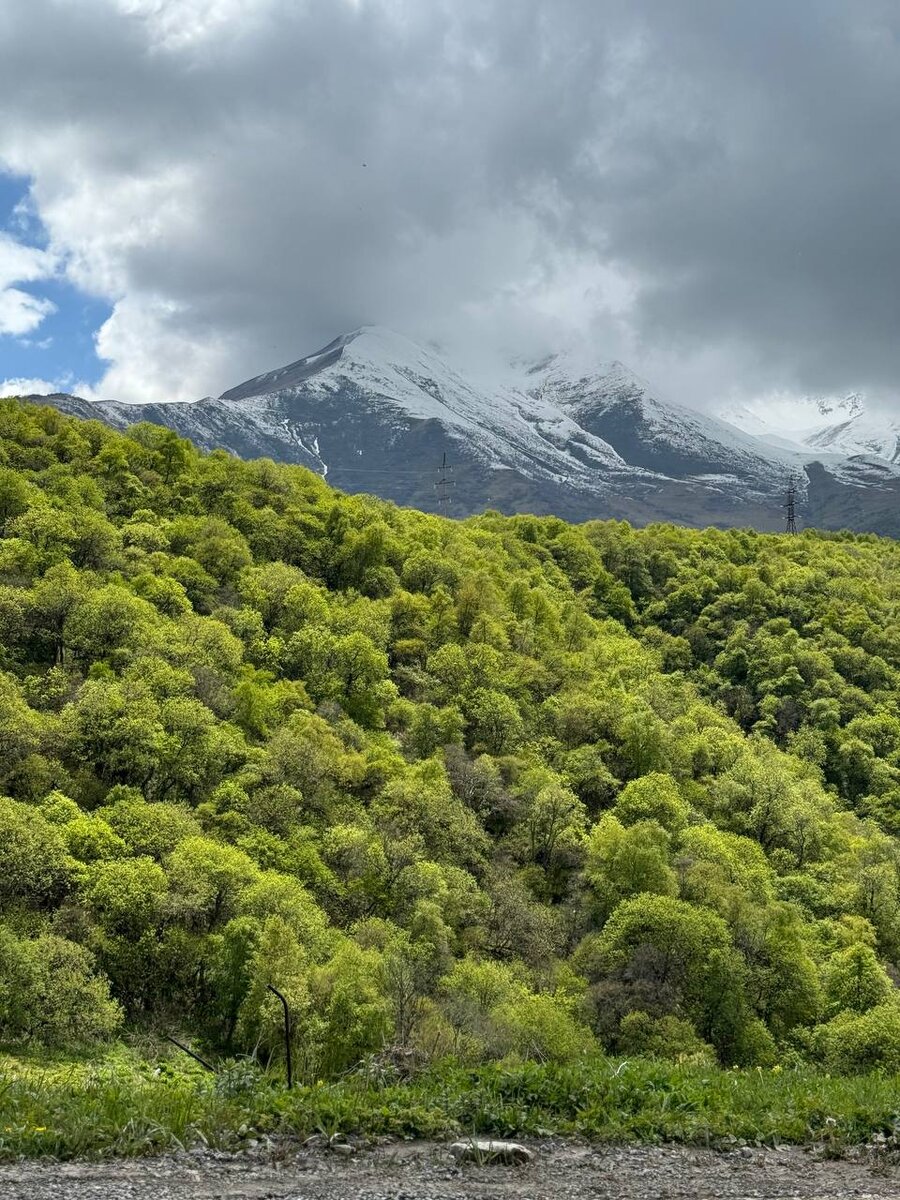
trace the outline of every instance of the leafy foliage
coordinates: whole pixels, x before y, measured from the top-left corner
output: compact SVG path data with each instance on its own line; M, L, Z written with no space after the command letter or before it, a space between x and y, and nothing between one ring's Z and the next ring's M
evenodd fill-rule
M139 424L124 435L32 405L0 401L0 1039L61 1045L139 1030L183 1032L220 1057L251 1055L276 1066L284 1046L276 986L290 1001L298 1070L310 1080L346 1072L362 1061L478 1063L498 1058L570 1064L603 1050L690 1062L765 1066L808 1058L835 1070L894 1069L900 960L900 548L870 535L764 535L594 521L576 528L552 518L484 516L459 523L336 492L307 470L198 452L166 430Z
M736 1142L765 1145L795 1142L813 1145L829 1157L867 1141L882 1151L881 1170L892 1160L897 1148L896 1078L879 1072L850 1078L807 1068L733 1070L710 1066L707 1050L676 1017L653 1021L636 1015L629 1033L646 1057L552 1063L487 1064L472 1068L441 1064L403 1082L374 1064L332 1083L318 1081L286 1091L272 1071L262 1071L247 1059L229 1059L215 1077L183 1058L177 1063L156 1054L151 1062L121 1048L88 1061L55 1061L44 1054L26 1059L0 1058L0 1161L36 1155L56 1160L84 1156L137 1155L196 1146L238 1150L262 1136L285 1134L300 1139L319 1133L437 1139L450 1136L541 1137L553 1134L612 1142L684 1142L733 1148ZM673 1038L683 1061L665 1061Z

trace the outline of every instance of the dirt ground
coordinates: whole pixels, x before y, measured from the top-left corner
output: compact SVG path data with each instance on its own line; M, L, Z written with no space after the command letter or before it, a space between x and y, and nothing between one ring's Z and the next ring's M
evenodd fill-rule
M48 1164L25 1163L0 1165L1 1200L280 1200L558 1200L752 1200L897 1198L900 1193L900 1168L863 1152L835 1162L813 1151L794 1148L760 1150L745 1148L727 1152L688 1148L596 1148L557 1143L531 1144L535 1161L525 1167L456 1165L445 1146L424 1143L394 1144L344 1155L322 1150L273 1145L239 1156L197 1151L154 1159L86 1163Z

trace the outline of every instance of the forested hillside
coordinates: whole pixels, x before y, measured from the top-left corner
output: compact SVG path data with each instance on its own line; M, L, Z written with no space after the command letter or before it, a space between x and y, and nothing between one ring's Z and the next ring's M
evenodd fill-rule
M892 980L900 963L900 606L900 554L895 543L867 535L767 535L489 515L459 523L336 492L309 470L198 452L167 430L144 423L123 434L34 405L3 400L0 416L0 1041L62 1045L144 1031L188 1037L214 1055L281 1054L278 988L290 999L298 1067L308 1079L332 1076L373 1055L414 1065L449 1056L466 1063L503 1056L568 1061L595 1050L768 1066L805 1058L835 1071L900 1065L900 1003Z

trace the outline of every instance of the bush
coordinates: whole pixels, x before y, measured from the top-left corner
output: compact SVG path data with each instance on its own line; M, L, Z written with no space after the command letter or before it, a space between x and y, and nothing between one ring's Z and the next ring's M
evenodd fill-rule
M900 1005L890 1001L861 1014L843 1012L816 1031L815 1044L823 1055L825 1067L836 1073L859 1074L877 1070L889 1073L900 1073Z
M19 939L7 928L0 926L0 1038L8 1042L33 1040L50 1045L76 1045L105 1039L116 1031L122 1021L119 1007L110 997L107 981L94 973L93 959L87 950L61 937L46 934L33 939Z
M0 844L0 905L25 903L39 905L60 897L67 883L69 862L64 841L57 827L50 824L36 808L0 797L0 828L4 832Z
M672 834L679 831L686 825L690 812L689 806L683 799L676 783L669 775L654 772L627 783L616 801L614 812L619 821L626 826L645 821L653 821Z
M521 973L501 963L466 959L456 963L441 985L444 1013L460 1037L459 1051L469 1051L484 1057L497 1057L510 1054L542 1061L567 1061L598 1048L590 1032L577 1018L575 1011L578 998L559 990L553 993L537 993L528 986Z
M498 1006L492 1014L497 1026L497 1050L504 1050L526 1059L544 1062L565 1062L585 1055L599 1047L588 1029L578 1022L566 1003L557 995L533 993L523 990L516 998Z
M620 1023L616 1049L618 1053L630 1056L638 1055L682 1063L715 1063L715 1054L713 1048L699 1037L691 1022L670 1015L655 1019L644 1011L634 1011L623 1017Z
M871 948L862 944L855 944L835 954L828 964L825 973L825 990L830 1014L839 1014L844 1011L863 1013L888 1001L894 990L892 982Z

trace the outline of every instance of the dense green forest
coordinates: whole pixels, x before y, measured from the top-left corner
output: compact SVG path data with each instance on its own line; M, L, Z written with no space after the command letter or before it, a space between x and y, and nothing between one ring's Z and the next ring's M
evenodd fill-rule
M900 1066L900 712L900 549L872 535L776 535L487 515L457 522L334 491L308 470L199 452L164 428L141 423L124 435L28 403L0 401L0 1042L7 1046L64 1046L148 1031L185 1037L211 1055L279 1058L282 1014L270 983L290 999L298 1070L308 1079L333 1077L363 1061L411 1065L449 1058L470 1065L507 1056L565 1063L593 1052L767 1067L806 1061L836 1072Z

